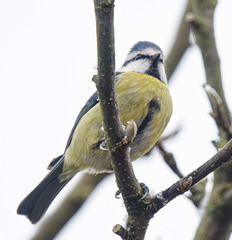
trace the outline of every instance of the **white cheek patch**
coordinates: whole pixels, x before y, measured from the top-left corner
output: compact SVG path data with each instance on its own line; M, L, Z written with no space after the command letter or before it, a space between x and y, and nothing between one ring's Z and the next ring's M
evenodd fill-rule
M141 73L144 73L149 69L150 65L150 61L146 59L141 59L139 60L135 60L137 61L130 62L125 66L119 69L119 72L128 72L133 71Z

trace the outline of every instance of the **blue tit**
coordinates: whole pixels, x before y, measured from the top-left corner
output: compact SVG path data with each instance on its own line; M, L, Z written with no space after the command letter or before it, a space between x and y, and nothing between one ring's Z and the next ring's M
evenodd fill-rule
M131 48L123 65L116 74L116 89L118 101L122 124L126 127L129 121L134 120L137 126L137 134L134 140L131 144L130 157L132 162L145 154L153 147L164 130L170 119L172 112L172 102L169 91L163 62L164 58L162 51L156 44L146 41L142 41L137 43ZM97 93L94 93L80 112L71 131L64 153L52 161L49 166L50 171L44 179L20 204L17 210L18 214L26 215L33 224L39 221L55 197L70 180L77 173L84 170L90 173L95 174L106 172L112 172L112 168L110 156L106 143L100 106L98 100Z

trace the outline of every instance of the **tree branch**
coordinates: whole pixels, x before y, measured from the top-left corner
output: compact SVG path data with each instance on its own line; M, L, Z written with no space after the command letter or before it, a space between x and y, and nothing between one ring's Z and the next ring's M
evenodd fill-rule
M204 87L212 106L212 113L210 113L210 114L216 122L217 126L221 127L224 131L228 140L232 138L232 127L230 123L224 106L221 98L215 89L213 89L210 85L206 84Z
M172 153L167 151L164 146L163 142L167 139L171 138L176 135L179 131L180 130L176 130L176 131L166 136L160 138L157 142L155 146L158 148L159 152L162 156L165 162L169 167L179 178L183 178L184 177L182 173L180 171L178 167L175 159L173 154Z
M230 140L225 146L210 159L198 168L189 174L185 177L175 183L170 187L164 191L153 197L152 199L154 207L154 213L156 213L157 212L173 199L189 190L191 187L200 181L209 174L216 170L216 169L232 160L232 140ZM232 200L232 196L231 194L231 199L229 200Z
M177 32L176 37L174 41L173 45L165 63L167 78L169 81L171 77L176 68L180 61L180 60L188 47L190 46L189 38L190 32L190 28L188 24L185 20L186 13L190 11L190 0L189 1L186 6L182 19Z
M137 195L141 192L141 188L136 179L130 162L128 149L129 145L125 140L125 135L121 121L116 94L115 80L114 37L113 14L114 1L95 0L95 9L97 32L98 60L98 71L96 85L102 113L105 133L110 153L111 153L112 163L118 187L124 197L125 196ZM126 187L124 183L128 183Z
M113 14L114 1L95 0L95 9L97 32L98 62L98 71L96 85L101 108L108 147L111 155L112 164L118 188L122 195L128 214L128 233L129 239L144 239L145 232L150 218L141 218L141 215L145 207L140 200L143 195L142 190L134 174L131 164L129 154L129 146L131 139L125 137L125 135L120 118L115 86L114 53L114 37ZM133 122L127 127L127 132L137 132L135 125ZM138 204L142 205L138 209Z
M155 146L159 149L159 151L163 158L165 162L169 167L179 178L183 178L184 176L180 171L177 165L174 155L170 152L167 151L164 146L163 141L167 139L168 137L172 137L173 134L176 134L176 132L175 132L170 135L163 137L157 142ZM202 181L190 188L191 195L186 197L189 198L187 199L191 200L194 205L198 208L200 207L202 200L205 194L205 185L207 181L206 180Z
M175 183L167 189L152 197L148 195L143 199L145 200L140 199L140 205L143 209L143 214L139 215L139 217L145 230L149 221L153 216L157 212L164 207L171 201L176 198L176 197L185 193L197 183L203 179L209 174L224 165L228 165L228 162L232 160L232 139L226 145L211 158L206 162L198 168L189 174L185 177ZM131 232L128 233L123 227L117 224L113 229L113 231L124 239L130 240L133 239L144 239L142 238L135 238L136 235L130 236ZM229 193L222 197L226 198L230 207L232 204L232 194L230 189ZM132 214L128 216L132 219L136 216ZM231 189L231 184L226 188ZM144 208L145 202L146 204L146 208ZM137 204L134 208L138 208ZM139 211L134 211L138 214ZM205 239L203 238L195 238L198 239Z
M102 35L98 33L98 51L100 58L98 62L98 68L97 87L102 110L104 124L109 148L112 158L112 163L115 174L118 187L123 197L128 214L128 224L126 229L119 225L116 225L113 229L114 232L121 236L122 239L144 239L144 238L148 224L153 215L173 199L187 191L195 184L204 178L205 176L230 160L232 155L232 144L230 142L213 157L207 162L190 174L176 183L166 190L152 198L149 194L145 197L141 197L142 191L134 175L133 170L129 161L129 157L127 145L120 120L118 106L116 96L115 87L112 65L108 66L108 62L104 62L103 49L113 50L108 46L112 46L108 37L104 40L107 34L104 35L102 40ZM101 32L111 32L108 30L103 30L103 27L111 27L109 26L98 25L98 22L106 11L102 11L102 7L95 7L97 24L97 29L101 28ZM105 19L103 20L111 23L113 19ZM108 54L114 54L114 51L108 51Z
M190 25L195 35L195 40L197 44L200 48L202 54L206 75L207 84L208 84L214 89L215 89L221 98L226 112L227 117L229 122L231 121L229 112L227 104L225 99L224 94L222 83L220 65L220 61L217 50L216 45L214 34L214 13L217 2L217 0L191 0L192 12L189 12L186 17L186 20Z
M219 133L220 138L215 145L219 150L228 140L231 137L222 125L223 123L219 121L219 117L223 117L223 122L230 126L231 124L230 114L224 95L221 77L220 62L216 47L214 32L214 13L217 2L217 0L191 0L192 6L192 12L187 15L186 19L189 23L195 35L195 39L201 51L203 59L206 75L207 85L216 92L220 98L220 104L216 103L215 106L215 94L213 98L211 94L207 94L213 110L213 114L217 111L218 116L214 115ZM209 202L204 215L196 233L195 239L200 240L209 240L214 239L221 240L228 239L230 233L232 221L232 209L231 198L232 176L232 163L227 164L214 172L214 183Z

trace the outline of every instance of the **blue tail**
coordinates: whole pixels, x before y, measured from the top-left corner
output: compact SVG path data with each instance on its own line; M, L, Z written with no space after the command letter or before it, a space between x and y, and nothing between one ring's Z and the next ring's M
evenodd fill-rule
M60 159L57 163L52 169L49 173L37 187L21 202L17 210L17 214L25 215L33 224L39 221L40 219L44 214L56 196L63 188L69 181L70 179L60 183L59 176L62 171L62 170L64 159L62 155Z

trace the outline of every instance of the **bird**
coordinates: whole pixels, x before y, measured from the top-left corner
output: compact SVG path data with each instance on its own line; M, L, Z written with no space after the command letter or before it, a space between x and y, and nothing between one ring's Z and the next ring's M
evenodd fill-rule
M133 141L130 145L130 157L131 161L138 159L151 150L168 124L172 114L172 101L167 83L164 65L164 54L159 46L149 41L140 41L132 46L122 66L115 74L117 96L121 120L123 125L127 126L129 121L133 120L137 127L137 133ZM22 201L18 207L17 213L21 215L25 215L33 224L37 223L43 216L54 199L63 188L78 172L85 171L91 174L96 174L113 171L111 161L110 154L108 150L103 125L103 121L97 91L89 99L78 115L70 134L63 154L53 159L48 167L49 172L41 182Z

